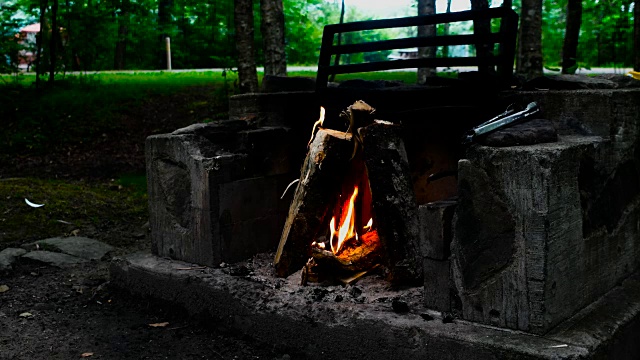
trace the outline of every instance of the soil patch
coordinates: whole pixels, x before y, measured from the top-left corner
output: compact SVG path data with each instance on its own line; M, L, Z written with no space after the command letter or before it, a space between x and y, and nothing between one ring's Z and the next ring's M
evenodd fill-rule
M135 298L111 288L108 283L107 262L95 262L62 269L23 262L16 269L13 275L0 281L0 285L6 285L10 289L0 294L0 321L3 325L0 331L0 359L32 359L36 358L59 359L81 358L82 353L93 353L90 358L105 359L279 359L286 353L286 349L274 349L271 345L258 343L251 339L241 337L211 320L199 322L159 302ZM160 324L168 322L165 326L153 327L148 324Z

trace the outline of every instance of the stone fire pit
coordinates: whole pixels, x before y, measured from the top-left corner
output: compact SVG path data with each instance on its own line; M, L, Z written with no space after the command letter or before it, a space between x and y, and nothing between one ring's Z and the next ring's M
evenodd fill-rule
M302 350L309 358L426 359L468 358L472 359L636 358L640 353L633 331L640 331L640 284L637 272L640 259L640 158L640 89L537 90L474 95L461 107L449 88L382 87L365 89L338 89L330 96L318 100L312 92L249 94L231 99L231 121L197 125L147 139L147 163L153 254L134 254L113 262L112 282L136 294L164 299L185 307L192 314L209 316L263 341ZM286 278L276 277L272 262L294 191L283 192L299 176L311 127L317 116L317 103L327 103L329 116L357 96L378 107L382 119L402 124L411 181L415 190L423 287L397 287L386 281L384 269L376 269L353 285L312 284L300 286L301 268ZM547 142L519 145L497 141L461 148L458 135L513 102L538 102L554 136Z

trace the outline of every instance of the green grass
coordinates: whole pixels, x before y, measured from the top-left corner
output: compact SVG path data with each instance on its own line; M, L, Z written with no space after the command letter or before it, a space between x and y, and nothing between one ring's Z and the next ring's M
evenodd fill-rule
M34 74L23 74L18 76L0 75L0 117L4 123L4 130L0 136L0 153L6 156L29 153L44 153L53 147L59 147L71 143L80 143L89 142L102 134L121 129L124 125L117 121L118 116L137 106L150 97L166 95L179 92L186 87L201 86L210 86L212 90L210 102L219 108L218 114L226 115L227 97L236 93L237 72L205 71L203 72L150 72L128 73L104 72L95 74L59 76L51 88L43 81L44 90L38 91L34 87L35 78ZM339 75L337 81L352 79L366 79L399 80L408 83L415 83L416 75L414 71L366 73ZM289 72L290 76L316 77L316 71ZM190 105L194 111L196 106L208 106L201 101ZM212 119L194 119L194 122L211 120ZM263 74L259 74L260 81Z
M54 86L38 91L33 87L34 75L25 75L16 80L0 82L0 115L4 122L4 131L0 138L0 153L44 152L52 146L56 146L71 142L89 141L97 135L111 131L122 125L117 122L117 116L152 96L166 95L178 92L185 87L211 85L216 90L212 97L212 102L217 98L226 98L227 94L233 92L231 87L235 78L235 73L228 74L225 91L225 79L220 72L159 73L128 74L109 73L75 76L68 76L55 82Z
M112 230L115 225L121 226L126 223L132 227L140 227L148 217L146 192L140 190L140 183L142 179L138 177L134 180L125 178L109 183L91 183L76 181L67 181L47 180L30 178L0 179L0 249L44 238L67 235L75 229L92 229L97 232ZM28 206L25 202L25 198L35 203L46 205L36 208ZM116 246L120 245L116 237L105 240ZM88 235L82 232L78 235Z

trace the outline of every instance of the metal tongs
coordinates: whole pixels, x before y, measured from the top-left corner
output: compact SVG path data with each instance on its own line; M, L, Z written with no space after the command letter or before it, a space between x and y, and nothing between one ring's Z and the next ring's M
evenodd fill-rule
M516 113L511 104L505 112L469 130L463 137L462 144L468 144L473 142L477 137L514 124L523 120L526 118L539 112L539 108L536 102L530 102L524 110L517 112Z

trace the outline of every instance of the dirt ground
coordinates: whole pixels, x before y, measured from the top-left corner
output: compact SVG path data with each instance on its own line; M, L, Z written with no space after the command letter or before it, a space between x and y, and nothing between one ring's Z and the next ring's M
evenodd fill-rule
M274 349L270 344L263 344L221 327L212 319L192 319L178 309L147 299L135 298L110 286L108 272L109 259L65 268L57 268L21 261L9 275L0 275L0 359L72 359L76 358L125 359L273 359L303 358L284 349ZM206 92L197 88L188 92L155 98L121 116L128 125L127 131L117 134L110 134L89 144L79 145L63 149L53 149L48 154L35 156L26 155L17 157L1 164L0 178L30 177L66 179L77 181L109 182L118 173L144 173L144 140L149 134L169 132L192 123L194 119L215 117L222 110L218 108L204 109L202 114L195 114L181 106L185 98L206 101ZM110 222L97 234L95 228L79 228L80 235L89 236L118 246L117 255L149 248L148 234L141 234L141 222L137 219L133 221L118 220ZM156 327L149 325L165 322L169 324Z
M0 281L10 289L0 295L0 359L71 359L84 357L99 359L280 359L287 358L283 349L274 349L267 344L258 343L220 327L212 320L200 321L190 318L178 310L150 300L135 298L110 287L108 282L107 261L61 269L35 264L20 264L12 275ZM154 327L149 324L166 323L165 327Z

